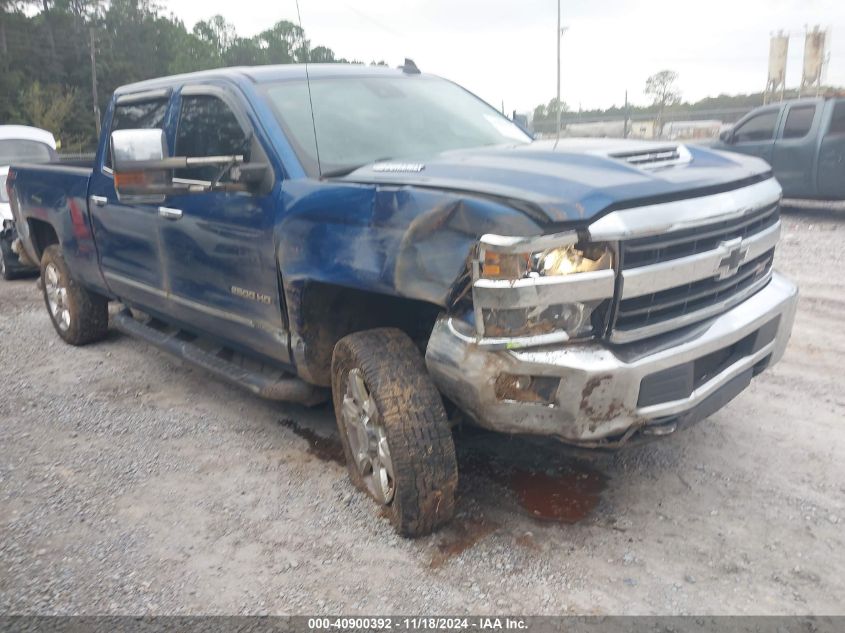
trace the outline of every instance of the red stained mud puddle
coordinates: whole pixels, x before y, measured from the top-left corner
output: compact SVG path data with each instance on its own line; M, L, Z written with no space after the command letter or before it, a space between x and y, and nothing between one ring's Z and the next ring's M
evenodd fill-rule
M461 461L460 474L480 476L510 490L520 505L529 516L540 521L563 524L574 524L588 517L599 503L608 479L601 473L580 462L574 462L551 472L530 470L492 460L482 461L476 456ZM499 525L488 519L457 518L441 530L438 543L430 561L430 567L436 569L471 548L498 529ZM516 537L515 542L519 545L536 551L541 548L529 532Z
M461 474L480 475L509 489L522 508L532 517L538 520L566 524L574 524L588 517L599 503L607 484L606 476L583 462L572 461L546 469L539 468L535 470L494 458L485 460L481 455L475 455L462 461Z
M516 470L510 473L508 486L515 494L522 507L533 517L540 520L568 524L575 524L590 515L601 499L601 494L606 486L606 478L599 472L579 468L567 472L551 474Z
M472 519L455 519L442 529L440 540L430 562L430 568L437 569L449 560L459 555L499 528L498 524L489 521Z
M341 465L345 465L345 457L342 445L338 438L328 437L323 437L312 430L308 428L303 427L293 420L288 418L278 421L281 425L290 430L299 437L308 442L308 453L316 457L322 461L330 461Z

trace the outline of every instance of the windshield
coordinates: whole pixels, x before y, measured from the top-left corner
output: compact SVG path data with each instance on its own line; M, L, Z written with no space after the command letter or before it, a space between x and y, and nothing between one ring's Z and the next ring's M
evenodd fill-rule
M439 78L415 76L392 76L388 77L359 77L321 78L310 81L322 174L347 171L379 160L421 158L449 150L495 145L529 143L532 139L518 127L490 106L457 85ZM265 92L275 114L285 130L306 170L313 175L317 175L317 163L307 84L303 81L281 82L267 86Z
M21 139L0 139L0 165L10 165L16 163L48 162L52 159L53 151L48 145L36 141Z

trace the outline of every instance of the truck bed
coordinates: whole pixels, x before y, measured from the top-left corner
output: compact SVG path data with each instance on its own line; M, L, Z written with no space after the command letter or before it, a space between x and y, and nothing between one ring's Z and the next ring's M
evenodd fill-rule
M35 262L39 262L44 251L50 244L59 244L66 260L76 273L80 283L95 289L104 289L105 285L98 267L87 198L90 179L93 172L92 168L59 163L52 164L11 166L10 176L15 194L12 207L16 225L27 255Z

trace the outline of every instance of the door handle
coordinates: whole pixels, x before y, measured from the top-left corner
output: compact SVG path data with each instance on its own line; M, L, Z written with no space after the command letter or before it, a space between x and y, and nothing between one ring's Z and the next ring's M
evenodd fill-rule
M183 211L179 209L175 209L166 207L159 207L158 212L160 216L166 219L172 220L176 220L181 219L183 215Z
M91 195L90 198L90 202L97 206L106 206L108 202L107 198L103 196Z

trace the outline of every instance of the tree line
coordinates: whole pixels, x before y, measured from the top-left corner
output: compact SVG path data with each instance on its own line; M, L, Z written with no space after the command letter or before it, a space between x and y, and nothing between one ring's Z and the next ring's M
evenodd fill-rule
M337 57L329 47L319 45L313 46L299 26L283 19L268 29L250 37L240 36L232 25L219 15L199 22L190 30L174 15L165 13L149 0L0 0L0 124L20 123L44 128L54 133L65 151L84 151L94 149L97 140L95 110L104 108L115 88L121 85L154 77L226 66L296 63L304 61L362 63ZM92 88L92 46L96 63L97 92L95 101Z
M654 119L657 135L661 133L668 117L675 116L693 116L699 113L717 112L721 110L749 110L765 104L763 91L745 94L729 95L723 93L714 97L706 97L694 102L684 101L678 85L679 74L671 70L662 70L647 78L643 93L652 101L647 105L636 105L629 103L627 107L615 105L604 109L579 110L577 114L587 120L613 117L620 119L626 116L648 116ZM539 104L533 111L533 129L548 132L554 131L557 108L557 99L553 98L546 104ZM824 86L821 90L821 95L832 96L845 95L845 89L840 87ZM783 95L783 99L794 99L800 97L798 89L787 89ZM572 111L567 103L561 101L560 110L564 115L572 115Z

